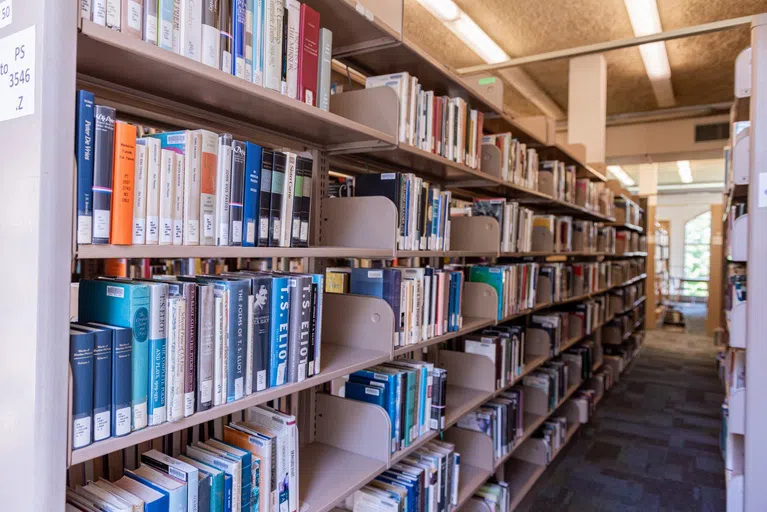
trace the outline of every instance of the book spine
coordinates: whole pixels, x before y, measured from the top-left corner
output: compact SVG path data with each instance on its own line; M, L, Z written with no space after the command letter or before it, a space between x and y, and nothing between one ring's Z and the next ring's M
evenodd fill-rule
M172 51L179 55L183 54L182 43L182 28L183 24L182 13L182 3L185 3L185 0L172 0L173 17L172 18Z
M216 216L216 246L229 246L229 206L231 177L232 155L232 137L228 134L224 134L219 137L219 142L217 162Z
M218 137L215 133L200 129L200 176L199 185L200 191L199 198L199 219L198 224L200 231L200 245L211 246L216 245L216 212L217 178Z
M314 347L314 375L320 374L321 368L321 350L322 328L323 307L324 293L324 276L320 274L313 274L312 276L313 282L317 283L317 304L314 313L314 334L312 340Z
M264 0L265 9L264 26L264 55L263 86L277 91L281 91L282 50L283 46L283 19L284 13L283 4L283 0Z
M219 58L219 54L220 34L218 28L218 24L220 4L218 0L203 0L203 5L201 27L201 62L216 69L220 69Z
M167 298L166 323L167 327L166 338L167 347L166 358L166 379L167 384L164 390L167 415L167 421L171 422L180 420L183 416L183 411L178 409L181 404L176 404L176 397L179 391L177 388L179 368L179 347L184 343L180 338L179 326L182 306L181 305L181 297L177 296Z
M108 107L97 105L94 112L95 124L95 129L93 163L94 167L93 176L93 196L92 243L97 244L108 244L110 240L111 212L113 177L112 169L113 165L115 130L115 109Z
M264 149L262 155L259 200L258 225L258 247L268 247L270 238L269 234L270 218L271 189L272 183L272 173L274 154L272 151Z
M150 285L149 334L149 354L150 358L148 383L150 387L147 408L149 426L159 425L166 421L166 359L167 355L166 322L168 292L167 285Z
M290 247L292 230L293 198L295 192L296 170L296 155L293 153L286 153L286 162L281 205L281 226L279 242L279 247Z
M230 207L229 246L242 246L243 238L243 203L245 188L246 143L241 141L232 141L232 160L230 194L230 198L229 203Z
M286 0L287 15L288 15L287 25L286 66L286 93L290 98L295 99L299 98L298 89L299 61L299 54L301 50L299 43L301 20L301 13L302 7L298 0Z
M259 214L260 182L262 151L261 147L255 144L247 143L246 157L245 162L245 185L243 207L244 234L242 246L253 247L258 244L258 222Z
M299 240L298 247L308 247L308 243L310 227L311 205L312 188L313 160L304 158L303 163L304 174L303 175L303 190L301 196L301 206L300 221Z
M315 346L314 342L316 334L316 315L318 300L319 284L315 279L315 275L311 275L311 281L309 327L308 353L307 372L307 378L314 375Z
M146 214L145 243L148 245L155 245L159 243L160 225L160 220L159 216L160 210L161 184L161 161L162 157L160 141L153 137L147 137L143 139L146 146L146 161L147 165L146 180Z
M332 51L332 33L329 29L321 28L319 34L319 48L321 52L318 64L318 80L316 93L317 95L317 106L323 110L329 111L331 75Z
M138 138L136 142L135 173L133 211L132 245L144 245L146 242L146 207L148 160L148 150L145 138Z
M219 31L219 56L220 70L233 75L233 39L232 35L233 23L233 13L232 9L233 5L233 0L220 0L219 17L219 21L218 25Z
M122 18L121 31L139 39L142 37L142 6L140 0L123 0L121 18Z
M127 245L132 244L132 236L134 196L133 185L134 187L136 142L136 127L118 120L115 124L115 141L113 171L113 183L111 223L111 236L110 240L112 244Z
M292 215L290 219L290 231L288 234L288 245L292 247L300 247L301 210L303 202L302 197L303 191L304 159L297 156L295 168L295 180L293 190L292 211Z
M72 333L70 337L70 345L69 361L71 366L73 391L72 396L72 447L76 449L89 445L92 441L92 427L94 368L94 335L90 333Z
M299 100L312 106L316 106L318 76L320 15L306 4L301 4L300 9L300 20L298 50L298 73L297 84Z
M289 354L290 368L295 369L288 382L301 382L306 379L308 370L311 319L311 305L312 279L308 276L295 279L296 287L291 290L291 296L296 293L295 298L291 301L290 350ZM294 315L299 318L294 322ZM293 363L294 358L298 363Z
M235 283L228 283L229 296L228 333L229 346L226 355L228 363L226 397L227 403L241 399L244 395L246 347L248 325L247 324L247 290L248 282L242 281Z
M79 0L80 12L80 17L83 19L90 20L91 18L92 4L92 0Z
M242 79L246 79L245 54L245 40L246 32L245 28L246 20L246 0L232 0L233 5L232 20L232 42L233 64L232 74Z
M173 202L175 183L174 178L174 174L176 163L176 155L174 151L163 148L161 151L161 167L160 186L161 192L159 206L159 245L172 245L173 241Z
M121 16L122 12L120 0L106 0L106 26L111 29L117 31L121 31Z
M265 2L268 0L254 0L253 41L253 76L252 80L256 85L263 86L264 66L264 58L265 8Z
M173 28L174 6L174 0L158 0L157 4L158 32L157 43L159 47L170 51L174 51L173 44L174 31Z
M113 333L111 400L112 413L111 422L111 437L118 437L129 434L131 430L131 383L132 361L131 330L126 328L112 329Z
M247 328L246 354L245 371L245 395L249 395L253 393L254 386L253 385L254 380L253 363L254 356L253 353L254 346L253 345L255 332L253 328L254 324L254 297L252 293L248 295L247 308L247 318L246 322Z
M107 0L93 0L93 4L91 12L91 21L97 24L104 26L106 25L106 20Z
M154 45L158 45L158 31L157 0L143 0L143 6L142 39Z
M272 289L270 351L269 388L286 384L289 341L289 313L291 297L288 277L275 277L272 281Z
M287 157L285 153L275 152L274 157L271 178L270 214L269 225L269 247L279 247L281 238L282 228L282 214L283 190L285 179L285 170L287 161Z
M195 413L196 403L195 385L197 373L198 355L197 356L199 334L197 289L199 288L193 283L183 283L183 295L186 303L185 322L184 351L185 356L183 378L183 414L185 418Z
M213 386L213 363L215 356L214 350L215 326L215 304L214 287L210 285L197 285L197 307L198 315L197 326L199 342L197 348L197 411L209 410L212 406Z
M214 294L214 329L213 372L213 384L212 405L215 406L222 404L223 390L223 372L224 358L223 351L224 341L226 334L225 300L226 292L222 287L216 286Z
M174 183L173 187L172 206L172 241L173 245L182 245L184 232L184 203L185 163L185 156L184 152L177 152L174 160L173 179ZM192 148L185 148L185 151L190 151Z
M253 80L253 70L254 48L253 44L254 40L254 28L255 0L246 0L245 24L244 31L244 49L245 71L245 79L251 83Z
M201 178L201 134L196 131L187 131L185 147L185 169L183 193L183 245L200 245L200 226L199 222L200 216Z
M202 36L202 21L203 11L206 7L202 6L207 0L182 0L181 39L181 54L197 62L201 62Z
M283 9L282 28L282 41L281 62L280 85L280 93L287 96L287 87L288 61L289 57L288 53L289 43L289 11L286 4Z
M105 330L95 331L95 342L93 352L93 368L94 372L93 383L93 441L99 441L110 437L112 431L111 422L112 413L111 406L112 371L112 339L111 332Z
M77 95L77 133L75 153L77 161L77 244L90 244L92 240L92 224L94 165L94 95L88 91L80 90Z
M272 286L270 277L255 278L253 283L254 311L252 329L254 333L253 339L254 347L253 366L254 388L257 392L265 390L269 385L270 349L270 310Z

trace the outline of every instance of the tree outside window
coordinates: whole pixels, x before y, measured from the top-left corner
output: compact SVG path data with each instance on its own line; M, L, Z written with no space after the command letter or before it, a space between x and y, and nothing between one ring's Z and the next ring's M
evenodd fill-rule
M685 225L684 254L684 277L691 279L708 279L710 270L711 212L707 211L688 221ZM708 287L706 282L684 282L682 292L683 296L708 297Z

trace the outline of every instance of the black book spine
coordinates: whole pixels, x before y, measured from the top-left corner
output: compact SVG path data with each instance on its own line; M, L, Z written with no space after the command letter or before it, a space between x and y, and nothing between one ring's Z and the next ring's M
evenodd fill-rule
M288 31L288 24L289 12L287 8L284 8L282 35L282 56L281 79L281 90L282 94L287 94L287 80L288 58L288 38L289 40Z
M280 237L282 230L281 208L287 158L285 154L280 152L274 152L273 164L272 171L270 207L269 232L269 247L280 247Z
M421 250L426 250L426 237L428 232L426 230L428 214L427 215L428 205L427 203L429 186L428 182L424 181L421 192L421 197L419 213L420 240Z
M300 223L299 247L308 247L312 190L313 159L301 158L304 164L303 187L301 206Z
M309 320L311 301L311 277L290 277L289 281L290 289L290 308L288 358L288 371L287 382L300 382L306 379L306 366L308 362Z
M230 219L229 238L230 246L242 246L243 232L242 233L243 219L243 205L245 185L245 174L246 144L241 141L232 141L232 161L230 185Z
M112 185L113 171L114 137L114 129L116 113L114 108L96 105L94 114L95 120L94 165L93 186L93 221L92 244L108 244L110 240Z
M294 186L292 217L290 220L290 247L300 247L301 212L303 201L302 199L303 195L304 163L303 157L296 157L296 176Z
M263 391L269 386L270 349L270 318L271 299L270 295L272 287L270 276L253 279L254 308L253 323L254 334L253 339L253 364L254 392Z
M270 236L270 218L272 173L274 154L271 150L264 149L262 153L261 176L259 205L258 242L258 247L268 247Z

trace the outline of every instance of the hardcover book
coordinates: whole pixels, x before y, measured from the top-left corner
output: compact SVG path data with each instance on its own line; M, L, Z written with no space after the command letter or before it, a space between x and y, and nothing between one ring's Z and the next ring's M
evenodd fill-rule
M95 334L74 329L70 329L70 351L69 360L71 368L73 381L72 402L72 447L76 449L89 445L92 441L92 430L94 365L93 354L95 343Z
M264 35L263 40L264 47L263 82L264 87L281 92L281 81L283 54L283 28L284 6L283 0L263 0L265 9L264 20Z
M297 84L299 100L309 105L316 106L320 42L320 17L318 13L306 4L301 4L300 9L300 22L298 48L298 73Z
M228 246L230 238L230 204L229 206L230 195L232 160L232 136L229 134L222 134L219 138L217 165L216 194L216 246Z
M258 247L268 247L270 243L271 187L272 185L272 172L274 160L274 152L263 148L262 155L260 183L258 222Z
M115 120L116 112L114 108L97 105L94 112L95 124L94 150L93 161L94 168L93 175L93 199L92 242L96 244L108 244L110 240L111 214L113 177Z
M285 75L286 87L284 94L293 99L299 98L298 89L299 61L301 49L299 40L300 34L302 4L297 0L286 0L285 3L287 15L287 44L283 46L286 50L285 61L286 67Z
M234 65L233 58L233 14L232 9L234 0L220 0L219 17L218 26L220 34L219 41L219 69L229 74L233 74Z
M229 246L243 246L243 201L245 190L245 179L246 145L245 141L232 141L232 162L229 207L230 205L230 211Z
M287 366L288 362L290 315L291 289L288 277L275 277L272 279L271 306L270 362L269 377L269 387L281 386L287 382Z
M77 244L90 244L92 240L92 224L94 164L94 94L80 89L77 94L76 124L77 128L75 152L77 167Z
M309 356L310 329L311 319L311 300L312 278L308 276L290 276L289 281L291 299L290 304L289 345L288 352L288 382L301 382L306 379Z
M198 134L200 141L200 165L199 186L200 190L199 211L199 227L200 245L209 246L216 245L216 210L218 147L218 134L205 130L198 130Z
M245 185L243 207L244 229L243 246L250 247L257 246L259 234L258 230L260 213L259 202L261 193L260 186L260 180L262 160L262 147L247 141L246 146L245 175Z
M131 329L91 321L88 325L110 331L112 336L111 371L112 376L111 383L111 437L118 437L129 434L131 430L131 384L132 362L132 349L131 344L132 338Z
M321 27L319 34L319 50L321 54L318 59L317 103L316 106L326 111L329 111L332 58L332 31Z
M285 177L287 162L287 154L275 150L274 154L271 178L270 216L269 225L269 247L280 247L282 235L282 211Z
M232 43L233 65L231 73L241 79L247 79L246 75L245 56L246 32L246 0L232 0L232 19L231 23L232 27Z
M220 69L220 56L219 52L220 38L220 33L218 28L220 5L218 0L212 1L204 1L202 7L202 17L201 24L202 28L201 37L201 62L216 69Z
M121 245L131 245L133 240L134 179L135 173L136 133L136 126L120 121L115 121L115 141L113 171L113 187L111 212L111 243Z

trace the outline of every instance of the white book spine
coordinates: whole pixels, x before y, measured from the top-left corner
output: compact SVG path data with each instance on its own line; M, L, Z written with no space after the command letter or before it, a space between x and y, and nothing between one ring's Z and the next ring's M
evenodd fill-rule
M166 362L168 353L167 348L168 320L167 316L168 288L167 284L150 284L149 339L154 340L163 339ZM153 400L153 388L165 385L166 389L158 389L158 395L166 399L165 403L161 406L154 407L148 418L148 427L165 423L167 416L167 396L165 395L167 387L167 371L166 366L156 365L156 374L153 379L150 372L149 401ZM158 357L158 354L150 353L150 358Z
M183 405L184 363L185 301L182 297L169 297L167 304L167 342L166 365L166 377L167 381L166 392L167 421L172 422L181 420L184 416Z
M182 245L183 241L184 221L184 210L183 212L184 200L185 156L180 154L176 154L174 162L175 167L173 176L174 180L174 187L172 203L173 242L173 245Z
M200 59L203 64L219 69L220 37L220 33L217 26L218 20L218 10L212 11L209 9L209 5L207 1L203 0L204 2L202 6L203 10L201 25L201 46ZM214 7L219 2L214 2Z
M146 243L146 210L147 180L148 164L147 159L148 155L146 139L141 138L136 140L134 191L133 226L132 243L135 245L142 245Z
M157 8L157 4L156 0L144 0L143 13L143 40L152 44L157 45L158 43L158 31Z
M264 86L277 91L281 90L282 46L282 30L284 13L282 0L265 0L264 47L264 66L263 75Z
M91 20L95 23L104 26L106 25L107 7L107 0L94 0L91 15L92 15Z
M222 335L221 354L220 356L222 361L221 370L222 371L221 378L221 403L227 403L228 378L229 362L228 363L229 345L230 341L228 328L229 310L231 306L228 292L224 292L223 296L222 307L223 314L222 321Z
M220 137L219 142L217 164L216 214L216 245L221 246L229 246L229 206L230 180L232 157L232 150L230 141Z
M92 0L80 0L80 17L87 20L91 20Z
M247 0L246 5L244 36L245 34L244 49L245 71L245 79L250 82L253 82L254 65L253 67L254 51L254 45L253 47L254 37L253 35L255 12L254 13L255 4L254 0Z
M200 210L201 140L201 134L197 131L186 131L186 137L185 166L183 206L183 245L200 245L200 231L199 226Z
M291 235L292 235L290 218L292 220L293 210L293 203L296 173L296 154L288 152L286 155L286 164L285 177L283 183L283 187L281 211L281 217L283 221L281 229L280 244L281 247L289 247L291 244Z
M145 140L147 156L146 195L146 232L145 243L148 245L154 245L158 244L160 230L159 219L161 188L161 155L160 140L148 136Z
M106 26L116 31L120 31L121 27L121 19L122 9L120 0L107 0L106 7Z
M429 331L431 307L431 277L425 276L423 279L423 284L424 290L423 297L422 338L424 340L429 338Z
M200 184L199 215L200 245L211 246L216 245L216 205L218 141L218 134L205 130L200 130Z
M259 86L264 86L263 78L264 64L264 9L266 0L254 0L253 27L253 76L252 81Z
M215 324L214 351L213 392L213 406L222 405L222 376L223 354L223 339L226 328L224 324L223 311L223 297L217 292L214 300L215 304L215 316L214 320Z
M186 0L173 0L172 34L172 38L171 42L172 46L172 51L177 54L182 54L182 47L181 33L182 21L181 4Z
M180 36L182 48L182 55L198 62L201 60L202 37L202 12L203 8L202 3L206 0L180 0L181 4L181 11L182 19Z
M160 226L159 241L159 245L172 245L173 241L173 203L175 182L174 177L176 155L173 151L166 149L161 149L161 182L160 187L161 191L159 207Z
M407 103L406 118L407 123L406 130L406 138L405 142L411 145L414 145L414 135L417 104L417 97L418 81L416 77L412 77L410 80Z
M248 295L247 324L246 361L245 395L250 395L254 391L253 386L254 378L252 370L253 370L253 349L254 351L253 341L254 329L252 328L253 324L254 306L254 295Z
M300 24L300 3L296 0L286 0L286 5L288 12L288 28L287 32L288 36L287 53L287 95L293 99L298 99L298 84L297 86L298 74L299 34Z

